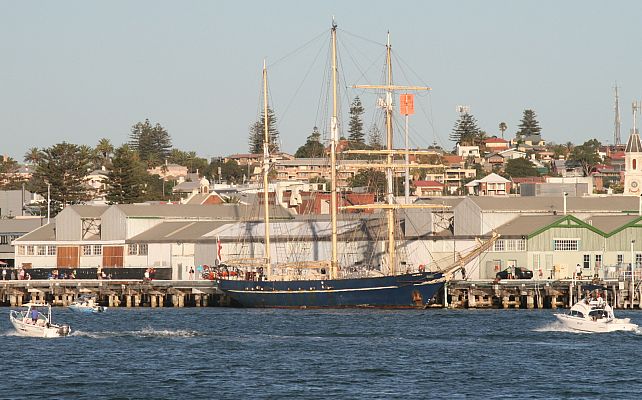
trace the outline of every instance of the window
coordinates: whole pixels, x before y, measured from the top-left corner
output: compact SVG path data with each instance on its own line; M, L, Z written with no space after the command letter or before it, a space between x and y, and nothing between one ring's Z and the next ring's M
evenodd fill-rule
M102 246L100 245L94 245L93 248L93 254L96 255L102 255Z
M637 165L637 161L638 160L634 159L632 161L632 169L635 170L636 170Z
M577 251L579 248L579 239L554 239L553 242L553 250L556 251Z
M515 241L513 240L506 240L506 250L509 251L515 251Z
M519 251L525 251L526 249L526 240L522 239L518 239L517 241L516 239L516 250Z
M600 254L596 254L595 257L595 266L596 268L600 268L602 264L602 255Z
M56 246L50 245L49 247L48 245L47 253L48 255L55 256L56 254Z
M623 264L623 258L624 260L623 254L617 254L617 264L619 265Z
M4 235L0 236L0 244L7 245L5 244L9 244L9 236L7 235Z
M589 267L590 269L590 256L589 254L585 254L584 256L583 254L583 267L588 269Z
M90 245L83 245L82 248L82 255L85 256L91 256L92 252L92 246Z
M638 267L639 268L642 264L642 253L638 253L635 255L635 259L636 267Z
M46 255L46 250L47 246L42 245L38 245L40 246L37 246L37 255L42 256Z
M26 246L17 246L18 250L18 255L25 255L25 250Z
M140 244L139 246L139 250L138 254L141 255L147 255L148 253L148 244Z
M494 244L494 251L505 251L505 240L501 239L498 239Z
M137 255L138 246L135 244L129 244L128 247L128 255Z
M33 245L27 245L26 248L26 255L34 255L35 246Z

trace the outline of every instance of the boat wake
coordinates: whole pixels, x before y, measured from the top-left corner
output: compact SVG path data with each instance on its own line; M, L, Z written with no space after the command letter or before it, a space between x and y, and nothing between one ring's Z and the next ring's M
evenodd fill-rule
M576 333L580 333L582 332L567 327L563 324L560 322L553 322L538 328L536 328L532 331L537 332L565 332Z
M205 334L191 330L159 330L151 328L144 328L144 329L133 331L108 331L98 332L76 331L72 332L71 336L82 337L86 337L96 339L101 339L121 337L155 338L185 338L202 336Z

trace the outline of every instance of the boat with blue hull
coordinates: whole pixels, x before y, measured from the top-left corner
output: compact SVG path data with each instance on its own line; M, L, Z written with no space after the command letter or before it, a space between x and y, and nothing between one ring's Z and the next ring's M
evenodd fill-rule
M411 308L424 307L444 285L443 275L439 273L416 273L382 277L324 280L270 281L229 280L221 280L217 281L219 289L226 293L236 304L244 307L299 308L330 308L353 307L398 308Z
M367 163L367 168L378 168L386 171L386 202L380 204L352 205L339 205L337 148L338 138L337 82L336 25L333 20L331 32L333 105L330 126L329 165L331 186L329 208L331 226L327 229L331 242L331 260L273 263L270 240L269 183L271 138L269 130L268 110L267 69L264 61L263 72L263 203L264 218L263 257L254 259L255 265L243 263L253 259L226 260L221 265L224 269L217 279L218 289L230 299L232 304L244 307L303 308L334 308L357 307L392 308L425 308L435 295L454 274L489 248L499 236L494 233L489 241L479 243L469 254L458 256L449 267L427 269L423 264L416 268L397 256L397 240L395 211L404 208L433 208L429 205L403 204L395 203L393 183L396 168L400 168L393 158L393 154L400 154L393 147L392 131L393 91L430 90L426 87L392 85L390 40L386 45L388 78L385 85L363 85L354 87L385 89L386 99L381 99L386 112L386 150L364 150L378 156L385 156L385 163ZM386 232L381 235L365 235L363 240L370 242L363 252L356 251L351 254L359 258L352 264L343 267L339 265L338 232L338 211L347 211L342 222L346 220L351 210L356 212L381 210L385 221ZM371 242L373 237L385 238L385 252ZM424 164L413 164L412 168L421 168ZM357 226L368 225L364 219ZM409 150L405 151L407 165ZM344 228L341 235L347 235ZM342 150L347 155L350 150ZM412 152L424 155L421 151Z

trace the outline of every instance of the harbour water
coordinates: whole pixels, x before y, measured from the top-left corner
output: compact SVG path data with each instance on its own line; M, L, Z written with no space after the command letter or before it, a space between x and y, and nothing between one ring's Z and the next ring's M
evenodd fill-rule
M139 399L188 398L404 398L638 398L642 390L639 368L642 333L583 334L566 331L556 322L552 310L451 310L443 309L394 311L388 310L274 310L219 308L111 309L100 315L81 315L62 308L54 308L54 321L70 323L74 332L71 337L55 339L24 338L14 335L8 319L9 308L3 308L0 329L3 350L0 398L134 398ZM642 312L620 310L618 317L630 317L634 323L642 324Z

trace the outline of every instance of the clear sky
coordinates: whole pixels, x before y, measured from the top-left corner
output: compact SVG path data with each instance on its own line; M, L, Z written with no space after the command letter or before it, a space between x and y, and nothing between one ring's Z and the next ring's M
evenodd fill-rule
M613 143L613 85L620 85L623 142L631 126L631 100L642 97L641 1L479 1L469 0L447 1L254 1L22 1L0 0L0 152L21 160L29 147L47 147L63 141L94 146L104 136L117 146L127 141L131 125L146 118L167 127L175 147L207 157L247 151L248 126L257 119L260 102L260 76L263 57L269 61L270 97L279 121L282 150L294 153L315 125L326 126L322 91L325 67L311 67L326 62L331 19L334 14L339 27L341 64L361 65L342 75L342 114L355 94L361 96L367 110L366 129L374 118L375 95L346 87L380 80L386 31L390 31L393 50L399 57L394 82L431 86L432 92L417 99L418 113L410 119L414 146L425 146L433 142L452 149L448 136L457 118L456 105L469 105L481 128L494 135L501 120L509 125L506 135L512 137L526 107L536 110L545 141L582 143L591 138Z

